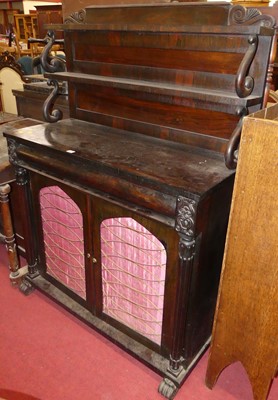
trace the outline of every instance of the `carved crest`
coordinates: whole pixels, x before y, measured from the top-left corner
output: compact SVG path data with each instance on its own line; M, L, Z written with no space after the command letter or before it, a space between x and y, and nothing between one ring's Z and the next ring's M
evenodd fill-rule
M80 11L74 12L67 17L64 21L65 24L74 23L81 24L85 22L86 16L86 11L85 9L81 9Z
M256 25L272 28L274 27L276 22L274 17L267 15L262 15L258 9L252 8L246 8L240 5L236 5L231 8L229 14L228 25Z

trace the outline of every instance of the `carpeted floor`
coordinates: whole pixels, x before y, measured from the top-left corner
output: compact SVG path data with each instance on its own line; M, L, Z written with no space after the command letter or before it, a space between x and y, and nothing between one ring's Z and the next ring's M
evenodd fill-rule
M9 284L6 255L1 244L0 249L0 396L7 400L163 400L162 396L158 394L157 390L161 377L98 334L37 291L26 297ZM215 388L211 391L204 384L207 360L207 352L180 390L175 399L182 400L252 400L251 387L243 367L238 363L231 366L222 373ZM275 379L268 400L278 400L278 380Z

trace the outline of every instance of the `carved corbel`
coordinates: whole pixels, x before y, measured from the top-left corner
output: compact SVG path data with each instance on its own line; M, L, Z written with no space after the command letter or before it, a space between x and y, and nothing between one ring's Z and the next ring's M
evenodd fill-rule
M8 154L10 163L14 166L16 167L20 166L21 163L19 159L18 158L17 153L17 149L18 145L15 140L8 138L7 137Z
M185 239L190 242L193 240L194 236L196 212L197 203L195 200L187 198L182 196L178 196L177 200L176 215L175 230L183 235Z
M26 169L22 167L22 163L19 159L17 153L18 144L15 140L8 138L7 139L8 151L9 159L10 163L15 167L15 171L16 181L19 186L23 186L27 184L28 182L28 174Z
M227 168L231 169L235 169L237 164L238 156L238 152L240 140L243 121L243 118L248 114L247 110L244 106L243 108L239 108L235 111L237 116L241 117L228 143L225 153L224 157Z

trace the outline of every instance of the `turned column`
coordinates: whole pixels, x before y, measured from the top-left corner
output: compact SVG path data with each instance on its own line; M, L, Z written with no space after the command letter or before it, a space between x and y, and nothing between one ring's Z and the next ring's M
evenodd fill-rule
M180 196L177 199L176 220L175 229L179 234L180 238L179 243L179 271L178 286L176 296L175 319L175 326L174 330L175 334L173 340L169 365L166 376L161 383L158 390L163 395L168 399L172 399L175 395L178 389L180 380L181 382L187 373L184 367L185 360L184 347L186 339L186 323L188 303L188 299L191 281L192 271L195 253L196 241L195 234L196 236L195 227L197 208L197 201Z
M20 207L24 210L25 216L23 220L23 231L27 265L28 265L26 273L29 274L27 278L21 280L20 290L25 294L28 294L34 289L30 280L38 275L38 271L37 267L38 263L37 259L36 242L33 232L33 222L32 217L33 213L32 204L30 196L29 177L28 171L22 167L21 161L17 158L17 146L14 140L8 139L9 162L15 167L15 171L16 183L19 189Z
M14 285L18 284L20 279L19 266L18 256L17 251L14 232L13 227L11 214L9 200L9 194L11 189L9 184L5 184L0 186L0 203L1 211L3 226L3 231L5 239L5 244L6 244L9 262L10 276L11 283Z

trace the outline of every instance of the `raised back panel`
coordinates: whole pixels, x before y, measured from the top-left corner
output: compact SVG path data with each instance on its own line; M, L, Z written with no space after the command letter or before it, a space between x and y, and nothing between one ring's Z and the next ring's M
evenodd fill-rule
M275 24L271 17L263 16L256 10L227 4L189 3L171 3L173 4L89 7L80 14L77 22L72 18L62 27L65 31L65 45L69 86L69 99L71 117L191 145L196 145L218 151L224 152L231 136L236 129L242 116L260 109L264 103L265 87L274 30L269 28Z

